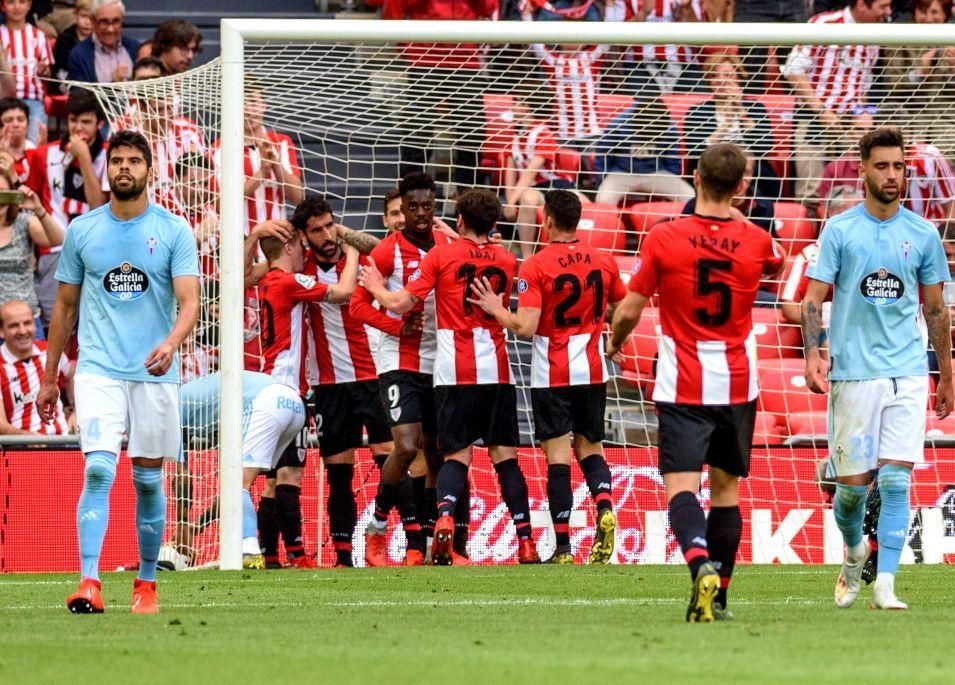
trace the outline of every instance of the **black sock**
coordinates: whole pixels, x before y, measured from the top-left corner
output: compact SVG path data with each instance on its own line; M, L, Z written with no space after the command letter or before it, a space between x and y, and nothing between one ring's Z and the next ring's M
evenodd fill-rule
M425 543L418 517L417 510L415 504L412 480L407 474L399 484L398 508L407 542L407 548L425 552Z
M590 491L596 505L598 513L606 509L612 509L613 504L611 494L611 487L612 479L610 470L603 456L599 454L593 454L580 461L580 467L584 475Z
M527 486L525 478L518 464L517 459L509 459L493 465L497 474L502 497L510 513L520 539L530 538L532 532L531 528Z
M336 563L347 566L352 566L352 538L357 519L357 513L355 495L352 486L354 471L354 466L350 464L331 464L325 466L328 485L328 511L330 534L337 559Z
M709 560L706 537L706 520L703 510L694 494L687 491L683 491L674 496L668 505L670 526L679 543L691 573L691 577L695 579L698 569Z
M375 499L374 518L380 523L387 523L391 509L395 506L399 499L399 484L392 484L380 479L377 492Z
M566 548L570 546L569 533L569 523L570 513L573 506L573 494L571 488L571 469L569 465L563 464L550 464L547 468L547 483L546 487L550 513L554 530L557 549Z
M453 460L448 460L441 467L438 473L436 493L440 498L437 508L438 516L452 515L467 485L468 467L459 461Z
M716 599L724 609L727 605L727 592L735 565L735 560L741 538L742 522L740 511L738 506L730 507L711 507L707 523L706 536L709 554L720 577L720 588Z
M259 535L259 542L263 555L271 560L277 561L278 557L279 525L278 525L276 499L264 496L260 498L257 514L257 524Z
M419 522L423 517L422 530L427 537L433 537L435 524L438 516L438 500L437 487L433 488L425 488L423 495L423 504L424 508L423 512L419 512Z
M455 552L463 556L468 556L467 545L469 537L471 514L470 487L470 482L467 478L464 490L461 497L458 501L454 512L455 526L455 534L453 540L453 547Z
M384 464L388 457L388 454L377 454L373 456L373 460L377 467L380 472Z
M276 500L278 515L278 520L287 556L290 560L304 553L302 537L302 521L300 499L300 487L286 484L276 486Z
M422 476L410 477L414 502L418 522L422 531L422 536L432 536L428 533L427 526L427 518L425 497L426 481L426 476Z

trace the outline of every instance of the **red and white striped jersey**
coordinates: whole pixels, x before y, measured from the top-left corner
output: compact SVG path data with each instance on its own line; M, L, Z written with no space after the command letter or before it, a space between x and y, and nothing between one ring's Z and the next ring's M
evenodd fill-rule
M44 375L46 360L46 343L38 340L34 345L32 356L24 360L17 359L5 344L0 345L0 359L2 359L2 374L0 374L0 393L7 422L19 429L44 435L61 435L69 432L61 401L57 400L54 422L46 424L39 416L36 401ZM65 377L69 370L69 361L64 354L60 360L59 373L61 377Z
M814 92L828 110L840 114L865 101L873 80L873 70L879 56L879 45L818 45L814 46L796 46L791 52L782 70L784 75L803 75L807 77ZM846 6L843 10L820 13L810 18L809 23L830 24L855 23L850 8Z
M244 350L243 357L245 370L258 372L262 370L263 361L262 356L263 347L261 337L262 333L261 320L259 309L259 299L258 288L254 286L245 289L244 298L244 308L243 344Z
M322 385L373 380L378 377L373 352L377 345L376 331L351 315L348 305L325 302L313 302L308 305L308 320L311 333L308 351L309 382L313 385ZM304 273L315 278L320 283L330 286L338 284L345 263L344 253L338 262L331 264L317 262L313 253L309 252Z
M561 180L574 181L572 172L556 169L557 161L558 143L550 128L544 123L536 123L524 129L517 131L512 139L511 152L513 167L519 172L526 168L535 156L540 156L544 158L544 164L539 170L533 185L543 184L555 180Z
M20 157L14 160L14 170L18 180L22 184L26 184L29 177L30 168L32 160L33 152L37 147L32 141L26 140L24 146L24 154Z
M352 298L351 312L358 320L381 330L377 360L379 374L399 370L428 374L433 374L436 349L435 297L432 292L409 313L418 312L422 313L422 330L409 333L405 335L401 333L401 316L390 312L377 310L372 307L370 294L359 285ZM406 238L403 231L396 231L385 238L375 247L370 256L385 279L389 291L398 291L404 288L428 251L419 247ZM452 239L438 232L432 233L436 246L449 243Z
M642 61L647 62L687 64L695 60L695 50L689 46L646 44L643 47ZM652 0L652 6L645 18L645 22L672 22L676 20L680 13L681 0ZM692 7L698 21L702 21L704 13L701 0L692 0Z
M955 175L950 164L941 151L934 145L916 143L909 146L906 156L906 163L908 172L907 195L904 203L907 208L933 222L945 221L948 217L950 205L955 198Z
M246 237L255 225L265 221L286 218L285 196L284 187L276 179L274 173L270 173L268 178L258 185L251 196L245 197L244 214L245 222L244 232ZM301 173L294 144L288 135L263 128L262 137L272 144L277 154L277 158L285 173L301 177ZM261 157L259 149L254 146L246 146L244 150L244 173L247 178L257 173L261 168ZM216 141L213 158L216 168L221 170L221 151L220 142Z
M659 292L659 317L661 332L658 342L658 360L653 401L696 405L722 405L743 403L754 400L758 393L756 367L756 341L752 329L752 310L761 277L779 270L785 259L767 232L747 222L693 215L653 227L645 237L629 283L629 289L648 298Z
M505 330L496 320L468 301L474 279L487 278L495 292L504 295L505 301L509 301L514 276L517 271L517 257L502 247L463 238L452 243L436 246L425 256L420 265L410 276L405 289L421 301L433 294L435 298L437 347L434 368L434 386L500 384L512 384L513 379L508 356Z
M328 291L328 286L317 282L315 277L300 273L290 273L277 269L270 269L258 284L262 331L261 335L263 359L262 372L271 375L277 380L304 395L308 388L305 370L305 358L307 347L307 326L305 320L305 303L322 301Z
M0 41L7 52L9 65L16 81L16 97L21 99L42 100L44 92L37 74L37 66L41 61L52 65L52 60L48 42L44 33L31 24L27 24L19 30L11 31L5 23L0 28Z
M551 242L525 261L521 268L518 284L518 307L539 309L541 313L537 330L534 336L531 369L531 385L538 388L598 384L606 381L607 375L601 341L608 304L615 304L625 297L626 289L614 259L590 246L574 242Z
M66 230L73 219L89 211L90 207L85 200L82 184L82 176L71 154L62 148L60 142L53 142L39 147L32 152L28 179L26 185L36 192L45 207ZM107 154L105 144L92 161L94 173L101 179L105 178ZM61 250L61 246L50 248L44 248L40 252L56 252ZM75 187L67 188L68 178L72 178ZM66 174L70 167L77 171L73 174Z
M798 255L792 259L792 263L781 293L780 300L787 302L800 302L805 295L808 280L805 274L807 268L819 248L818 243L813 243L803 248Z
M558 122L558 133L563 138L576 138L597 135L601 132L597 115L597 96L599 92L600 64L609 47L605 45L600 45L574 52L568 52L558 49L551 49L541 44L534 44L532 47L548 73L555 91Z

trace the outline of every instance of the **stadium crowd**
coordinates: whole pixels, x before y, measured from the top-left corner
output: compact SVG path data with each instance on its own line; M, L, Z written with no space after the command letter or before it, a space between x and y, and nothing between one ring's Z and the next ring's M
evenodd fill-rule
M908 208L930 220L947 236L955 213L954 145L948 121L937 114L955 91L955 53L951 47L917 51L866 46L818 46L779 50L652 45L631 47L532 45L530 49L407 45L402 52L413 79L445 77L445 83L510 83L501 105L507 112L504 143L494 146L459 144L453 151L455 198L460 202L471 185L491 186L500 192L467 199L455 222L435 215L441 188L424 173L428 151L402 150L402 184L381 196L383 239L341 226L326 200L309 193L292 132L267 127L268 91L262 84L246 83L244 174L246 256L245 369L270 375L302 394L317 424L328 481L331 534L339 565L349 566L355 521L354 451L366 437L381 471L376 517L365 536L369 563L387 564L382 529L391 508L398 505L409 542L406 562L422 563L426 539L455 531L440 550L442 559L465 564L470 505L461 472L441 503L428 458L456 453L478 438L501 449L492 454L506 503L522 540L521 561L537 561L529 533L526 492L507 434L465 435L450 449L435 443L434 413L418 376L439 374L433 354L455 330L412 285L407 303L374 296L374 276L357 285L359 263L399 291L432 245L459 241L459 228L490 231L485 215L499 194L502 238L527 264L568 227L561 210L547 207L550 190L575 193L592 228L578 230L580 240L622 252L622 224L641 234L659 220L694 213L693 173L704 149L722 143L738 143L748 154L744 185L732 202L734 218L748 219L793 250L781 286L765 283L757 296L779 322L797 322L805 270L822 221L862 200L856 143L884 121L903 122L907 134ZM124 33L125 5L119 0L79 0L53 3L1 0L4 20L0 32L0 204L0 323L4 341L0 433L62 434L70 429L69 392L55 422L43 423L30 403L42 379L45 335L53 306L60 247L72 221L109 201L104 132L132 128L144 133L153 151L152 201L186 219L197 240L205 311L181 359L183 381L208 376L218 368L218 173L222 164L216 136L177 111L175 93L156 86L113 122L81 82L143 81L185 72L203 47L199 29L183 20L166 21L142 45ZM382 1L382 19L442 19L683 22L778 21L826 23L945 22L953 15L950 0L781 2L681 0ZM277 565L279 536L292 565L315 564L302 546L300 493L305 442L297 438L283 454L259 502L257 541L247 543L252 557L262 548L266 565ZM603 468L593 457L602 437L590 432L576 454L599 509L607 500ZM549 470L560 483L570 459L549 456ZM47 140L55 106L66 121L56 140ZM632 355L623 365L645 383L648 369ZM484 127L484 105L458 128ZM491 339L476 356L491 359L504 348ZM554 519L560 546L567 522ZM785 116L768 103L789 102ZM529 77L511 78L530 64ZM487 407L507 405L489 397Z

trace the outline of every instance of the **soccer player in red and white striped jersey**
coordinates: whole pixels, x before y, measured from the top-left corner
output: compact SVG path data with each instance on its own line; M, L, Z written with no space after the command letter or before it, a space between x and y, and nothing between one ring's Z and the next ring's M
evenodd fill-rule
M305 252L302 235L288 222L283 220L259 224L245 242L247 273L246 285L254 285L261 267L251 265L257 248L261 248L268 262L268 271L257 281L262 319L263 371L305 396L308 388L305 371L308 330L306 320L307 303L326 302L340 304L348 301L354 289L358 263L358 252L349 246L345 248L346 260L340 280L332 285L319 282L317 278L305 274ZM290 564L309 569L317 564L306 555L302 544L300 492L306 452L301 445L291 444L278 462L274 492L274 508ZM268 541L260 523L263 550L267 562L277 562L277 537L273 545ZM263 495L263 500L271 499L272 494L270 483ZM264 519L260 501L260 520Z
M574 563L574 557L570 547L569 520L573 504L571 485L571 454L576 457L598 509L595 538L590 557L591 563L608 563L613 553L615 522L611 494L611 475L603 455L604 421L607 376L601 343L608 305L613 307L627 295L614 259L577 241L576 232L582 211L580 199L569 191L551 190L545 196L543 227L551 242L522 264L518 286L518 311L512 314L501 300L480 284L475 284L476 300L489 315L521 337L533 337L531 372L532 400L536 436L548 460L548 499L557 545L552 563Z
M518 432L515 389L507 352L506 334L502 326L470 302L470 284L478 278L499 296L509 297L518 260L501 246L492 244L488 238L500 215L500 205L495 194L485 190L467 190L457 198L459 240L432 248L401 290L391 290L373 262L361 272L361 284L385 309L402 315L431 295L435 295L437 344L434 372L438 456L443 460L437 479L438 517L435 527L432 561L440 566L453 564L454 513L467 485L473 444L480 439L487 447L499 479L503 499L513 519L519 540L518 559L521 563L539 563L531 532L527 485L517 461Z
M44 92L39 79L50 75L51 55L50 46L45 34L27 21L28 15L32 4L32 0L2 0L2 7L6 20L0 27L0 44L7 54L8 63L16 82L15 96L27 102L30 107L32 123L27 137L34 142L38 140L39 126L46 123L46 116L42 103Z
M704 150L693 179L698 192L695 215L653 227L645 238L629 284L630 292L614 313L612 334L607 346L607 356L616 356L654 294L659 293L660 340L656 384L653 395L659 419L659 467L666 489L670 522L693 577L693 593L686 617L688 622L707 622L726 617L726 595L740 538L742 522L738 505L738 479L748 474L758 390L756 379L756 348L752 325L752 311L761 277L780 272L786 257L767 232L752 224L731 219L732 200L742 189L747 158L741 147L721 143ZM709 466L712 510L707 521L697 498L704 464Z
M356 448L362 446L365 431L373 459L380 468L393 448L389 423L382 403L373 348L377 348L377 330L353 317L345 303L318 302L308 304L307 311L310 333L308 356L308 373L312 396L311 408L317 426L322 457L328 484L328 511L330 532L336 555L336 566L353 567L352 542L357 515L353 482ZM347 265L345 251L331 207L325 199L317 196L307 196L296 208L291 223L303 233L309 247L304 273L329 287L338 284ZM415 508L406 506L409 499L403 497L399 503L408 543L406 565L420 565L424 559L424 543ZM405 497L411 493L410 479L401 492Z
M44 374L46 362L46 343L35 339L36 330L34 318L28 303L14 300L6 303L0 308L0 331L4 340L0 348L0 435L63 435L70 431L61 401L57 400L53 422L45 423L38 414L36 400ZM61 381L65 381L71 374L70 364L64 354L59 367Z

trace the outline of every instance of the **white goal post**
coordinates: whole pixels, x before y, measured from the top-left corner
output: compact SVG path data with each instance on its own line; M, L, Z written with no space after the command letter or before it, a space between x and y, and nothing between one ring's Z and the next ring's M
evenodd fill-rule
M221 211L220 276L221 289L220 316L221 419L220 426L220 568L228 570L241 568L241 512L243 281L242 237L243 209L243 127L244 61L246 45L270 42L304 43L309 42L382 44L403 42L505 44L511 43L586 44L768 45L773 46L874 44L884 46L924 46L955 45L955 25L869 24L810 25L804 24L527 22L379 21L357 20L272 20L227 18L221 21Z

